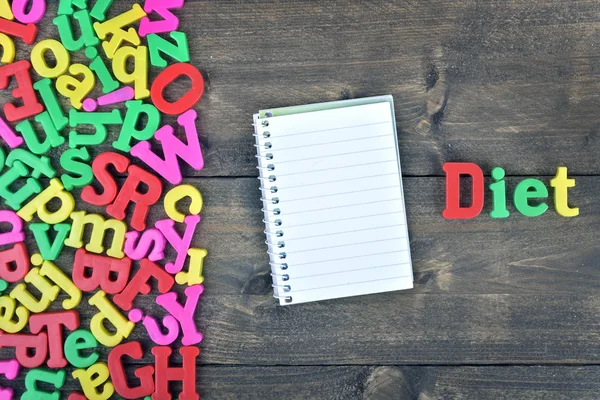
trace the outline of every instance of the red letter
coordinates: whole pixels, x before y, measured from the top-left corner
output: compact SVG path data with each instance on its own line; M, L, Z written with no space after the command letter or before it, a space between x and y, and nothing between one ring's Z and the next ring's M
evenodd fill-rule
M154 392L154 383L153 378L154 370L154 366L147 366L139 368L134 372L135 376L140 380L140 385L134 388L129 386L121 358L126 355L136 360L141 359L143 355L142 348L139 342L133 341L116 346L109 354L108 359L108 366L113 384L117 393L126 399L140 399L150 395Z
M116 259L111 257L87 253L84 249L79 249L76 253L74 262L72 275L74 284L81 290L85 292L90 292L96 289L100 286L102 290L109 294L115 294L121 292L127 283L131 267L131 260L126 257L122 259ZM111 271L117 274L116 280L111 280L110 275ZM86 277L86 268L92 269L91 276Z
M75 311L66 311L61 312L47 313L31 315L29 320L29 324L31 332L36 334L40 332L45 325L47 328L48 346L50 357L47 362L48 367L53 368L63 368L68 364L63 352L63 344L62 325L72 331L78 329L79 325L79 314Z
M473 218L480 214L483 208L484 200L484 182L482 169L472 163L445 163L443 168L446 173L446 208L443 212L443 217L447 219L468 219ZM472 177L472 204L468 207L460 207L460 175L467 175Z
M5 102L4 111L6 118L9 122L15 122L37 115L44 111L44 107L39 103L36 96L32 85L30 73L31 63L26 60L21 60L10 64L0 67L0 90L4 90L8 88L10 76L14 76L18 87L12 90L12 96L17 99L21 99L23 106L18 107L9 102Z
M32 23L25 25L20 24L16 22L0 18L0 32L5 33L10 36L17 37L21 38L25 43L29 45L33 45L37 36L38 30L37 26Z
M138 293L148 294L151 290L151 286L147 283L152 276L158 281L158 289L160 293L165 293L170 290L174 283L174 278L168 273L156 264L147 259L143 259L141 262L140 268L134 277L130 281L125 289L119 294L114 296L113 302L126 311L130 310L132 308L134 299Z
M12 283L22 280L29 271L30 264L29 257L25 244L23 242L15 244L14 248L0 252L0 278Z
M111 152L107 152L101 154L95 158L92 164L92 169L97 180L103 186L104 190L102 194L98 194L92 186L87 186L82 190L81 197L87 203L98 206L105 206L111 203L117 195L118 189L114 179L107 169L108 165L113 165L119 173L124 173L129 165L129 159L122 155Z
M179 115L190 109L200 101L204 92L204 80L200 72L193 65L186 63L177 63L170 66L165 69L157 76L152 85L151 90L151 98L153 103L159 111L169 115ZM191 87L188 92L175 102L169 102L165 100L163 95L165 88L178 78L183 75L187 76L191 81Z
M146 227L145 221L150 206L156 203L160 198L162 191L162 183L156 176L136 166L131 166L127 169L129 174L117 197L113 203L106 208L106 212L113 217L119 220L125 219L128 204L131 202L135 203L130 225L135 229L142 232ZM138 189L140 183L146 184L148 189L145 193L141 193Z
M196 364L195 360L200 352L199 348L194 346L182 347L178 350L183 359L183 367L177 368L169 367L169 357L172 352L171 348L166 346L156 346L152 348L152 352L155 356L155 391L152 396L152 400L160 400L173 398L168 389L169 381L181 381L183 385L183 390L179 396L179 400L198 400L200 396L196 392Z
M41 333L37 335L25 334L10 334L2 333L0 336L0 347L15 347L16 360L25 368L36 368L42 365L46 359L48 351L48 338L46 333ZM34 355L30 355L32 350L34 350Z

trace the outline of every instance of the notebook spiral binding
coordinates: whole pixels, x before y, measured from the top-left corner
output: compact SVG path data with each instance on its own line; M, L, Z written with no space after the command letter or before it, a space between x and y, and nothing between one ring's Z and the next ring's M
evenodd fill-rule
M292 288L288 271L289 265L285 262L287 255L284 249L285 245L283 225L282 212L280 207L269 207L269 205L279 205L280 200L277 196L278 188L275 183L277 179L275 172L276 168L276 161L275 150L271 141L271 132L269 128L269 121L270 113L266 113L266 118L257 118L254 124L257 154L259 161L259 178L261 185L260 189L262 194L261 199L263 206L262 210L265 216L263 220L266 226L265 233L268 239L265 243L267 244L270 261L274 292L274 297L281 299L288 303L292 302L292 297L289 293ZM274 237L277 241L271 241Z

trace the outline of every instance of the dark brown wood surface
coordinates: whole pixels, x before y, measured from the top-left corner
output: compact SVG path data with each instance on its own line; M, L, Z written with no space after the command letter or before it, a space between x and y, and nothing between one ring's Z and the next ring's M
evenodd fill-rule
M179 13L182 28L188 35L192 60L206 79L206 94L198 107L198 128L207 167L199 173L184 167L186 182L198 186L206 201L194 245L208 249L204 272L206 290L199 305L198 322L204 335L197 375L200 394L205 399L596 399L600 397L600 252L598 230L600 226L600 3L596 1L385 1L188 1ZM415 290L284 307L278 307L272 293L261 213L251 123L258 109L382 94L394 95L415 275ZM578 186L570 190L571 203L581 208L581 216L569 220L558 216L552 208L540 218L524 218L514 210L507 220L491 220L489 200L482 215L472 221L450 222L440 217L444 204L443 162L468 160L479 164L487 175L497 165L507 170L509 197L521 178L535 176L548 183L559 165L567 166ZM142 341L147 354L139 363L151 363L150 344L144 330L137 327L130 338ZM74 250L66 249L56 263L70 273ZM48 16L39 28L41 37L57 36ZM129 8L133 2L116 0L110 13L114 16ZM91 150L94 155L109 150L117 131L111 131L107 143ZM89 324L90 311L83 301L81 310L83 325ZM70 377L62 397L79 388ZM151 221L165 217L159 205L152 210ZM146 296L135 303L150 308L154 296ZM48 15L55 13L57 1L49 1ZM26 57L29 48L19 45L19 56ZM23 376L16 381L17 393L22 393ZM177 83L175 90L184 90L185 82ZM98 208L84 206L87 211L104 212ZM13 353L0 349L3 359Z

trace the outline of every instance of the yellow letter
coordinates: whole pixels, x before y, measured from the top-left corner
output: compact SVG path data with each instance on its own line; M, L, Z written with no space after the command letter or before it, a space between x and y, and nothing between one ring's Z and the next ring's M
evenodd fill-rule
M25 283L20 283L10 292L9 296L13 299L17 300L30 311L34 313L40 313L46 310L50 305L57 298L60 291L59 287L54 285L44 277L39 274L39 268L32 268L24 278L25 282L32 284L42 295L38 301L28 290Z
M27 325L30 313L24 306L16 306L16 301L8 296L2 296L0 299L0 328L7 333L15 333L19 332ZM16 313L17 321L11 320Z
M65 241L65 245L70 247L77 248L83 247L82 239L84 232L84 227L87 223L93 225L90 241L86 246L86 250L100 255L104 250L103 243L106 230L113 229L114 233L110 249L107 251L107 255L111 257L120 259L124 257L123 249L124 245L125 235L127 227L125 223L121 221L110 219L105 221L103 217L97 214L92 214L86 215L85 211L71 212L71 218L73 221L69 238Z
M50 181L50 185L43 191L20 210L16 213L25 221L31 221L35 213L37 212L41 220L46 223L54 225L63 222L69 217L75 206L74 197L68 192L63 190L64 188L59 179L54 178ZM47 203L55 198L60 199L62 203L60 209L55 212L49 212L46 207Z
M83 369L77 369L73 371L72 376L79 381L86 398L92 400L108 400L114 393L114 386L109 379L109 370L107 364L102 362L99 362L89 367L87 370ZM104 383L105 382L103 389L99 392L97 388Z
M579 208L570 208L568 204L568 188L576 187L576 183L574 179L568 179L567 172L567 167L559 167L555 178L550 181L550 185L555 188L554 193L554 198L555 208L558 214L565 217L574 217L579 215Z
M102 40L106 39L108 34L112 34L112 37L110 41L104 41L102 45L106 55L109 59L113 58L115 53L125 39L126 40L135 46L139 46L141 42L138 33L134 28L129 28L128 32L121 29L126 26L130 25L142 19L146 14L142 7L138 4L134 4L132 9L120 15L101 23L99 22L94 23L94 28L99 38Z
M0 32L0 45L3 49L2 57L0 60L4 65L9 64L13 62L16 54L16 49L13 40L8 36ZM0 0L1 4L2 0Z
M40 275L48 277L66 293L70 296L70 297L62 301L62 306L66 311L74 308L80 303L82 296L81 292L68 277L53 263L49 261L44 261L42 266L39 271Z
M10 20L14 20L14 16L12 12L11 6L9 5L8 0L0 0L0 17L3 18Z
M92 317L90 324L90 329L95 338L101 343L108 347L115 347L125 338L129 336L135 325L134 323L126 319L109 300L103 290L101 290L89 299L88 303L98 308L99 312ZM103 322L108 319L116 329L116 334L111 334L105 327Z
M191 215L196 215L200 214L203 204L203 199L199 190L193 186L188 184L184 184L175 187L166 194L164 201L164 209L169 218L180 223L184 222L185 216L177 210L176 204L182 199L186 197L190 197L189 211Z
M48 39L37 43L31 52L30 58L33 67L40 76L47 78L56 78L66 73L69 68L70 62L70 56L68 52L64 47L61 42L53 39ZM49 67L45 59L45 52L51 50L56 60L56 64L53 68Z
M181 285L186 284L190 286L203 283L204 279L202 275L203 265L203 261L207 254L207 250L203 249L192 248L188 250L188 254L190 257L188 272L181 272L177 273L175 279L177 283Z
M146 46L139 46L135 48L128 46L124 46L115 52L112 64L113 71L116 78L121 82L125 84L135 83L135 97L137 100L146 98L150 96L150 92L148 89L148 52ZM128 74L127 67L127 60L133 58L133 72Z
M78 110L82 108L82 103L85 98L92 90L95 84L95 75L87 66L80 64L72 64L69 69L69 73L74 76L66 75L59 76L56 82L56 88L59 93L70 99L72 106ZM78 74L84 76L81 81L75 78Z

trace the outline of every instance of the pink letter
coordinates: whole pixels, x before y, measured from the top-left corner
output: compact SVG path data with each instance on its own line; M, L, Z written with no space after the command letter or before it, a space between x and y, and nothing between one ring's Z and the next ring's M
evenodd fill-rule
M177 253L177 257L175 263L168 262L165 266L165 270L171 274L175 274L179 272L183 269L189 248L190 248L195 229L201 218L198 214L185 217L184 221L186 228L183 237L180 237L174 227L175 222L170 219L161 220L156 222L155 226L159 229Z
M10 126L6 122L1 116L0 119L0 135L11 149L18 147L25 142L22 137L17 136Z
M0 222L7 222L12 225L12 229L10 232L0 233L0 245L4 245L11 244L24 241L25 237L22 231L23 226L23 222L21 218L15 213L11 211L5 210L0 210Z
M126 239L124 247L124 251L127 256L128 257L133 260L140 260L144 258L147 258L152 261L158 261L164 259L164 249L166 245L166 239L158 229L153 228L143 232L136 248L135 243L139 236L139 232L135 231L127 232L125 235ZM150 253L150 248L154 243L154 247Z
M12 5L12 10L15 17L18 21L24 24L32 23L36 24L42 20L45 14L46 10L46 0L13 0ZM26 11L30 2L31 4L30 9L28 13Z
M159 345L170 345L176 340L179 335L179 325L176 319L171 315L167 315L163 318L162 322L167 332L166 334L161 333L163 329L160 328L156 319L151 316L143 316L141 309L132 309L129 313L129 318L131 321L136 323L143 319L143 324L147 331L152 341Z
M187 297L185 304L183 307L177 302L177 293L171 292L157 296L156 302L168 311L174 317L179 321L183 332L182 345L189 346L201 342L204 336L198 331L194 322L194 313L200 296L204 289L202 285L194 285L186 288L185 293Z
M145 0L144 10L149 16L153 11L160 15L163 19L162 21L150 21L149 17L145 17L140 21L139 34L140 36L144 37L152 33L157 33L170 32L178 29L179 23L178 18L173 13L168 10L173 9L178 9L184 7L184 0Z
M197 114L195 110L191 109L182 114L178 119L179 125L185 128L186 134L187 146L173 135L174 129L170 126L164 126L155 133L155 138L161 142L164 160L151 151L151 146L149 141L142 141L131 148L130 153L143 161L171 183L177 185L181 183L182 179L181 170L178 161L178 157L185 161L186 163L196 170L201 170L204 166L204 162L199 142L197 130L195 124Z

